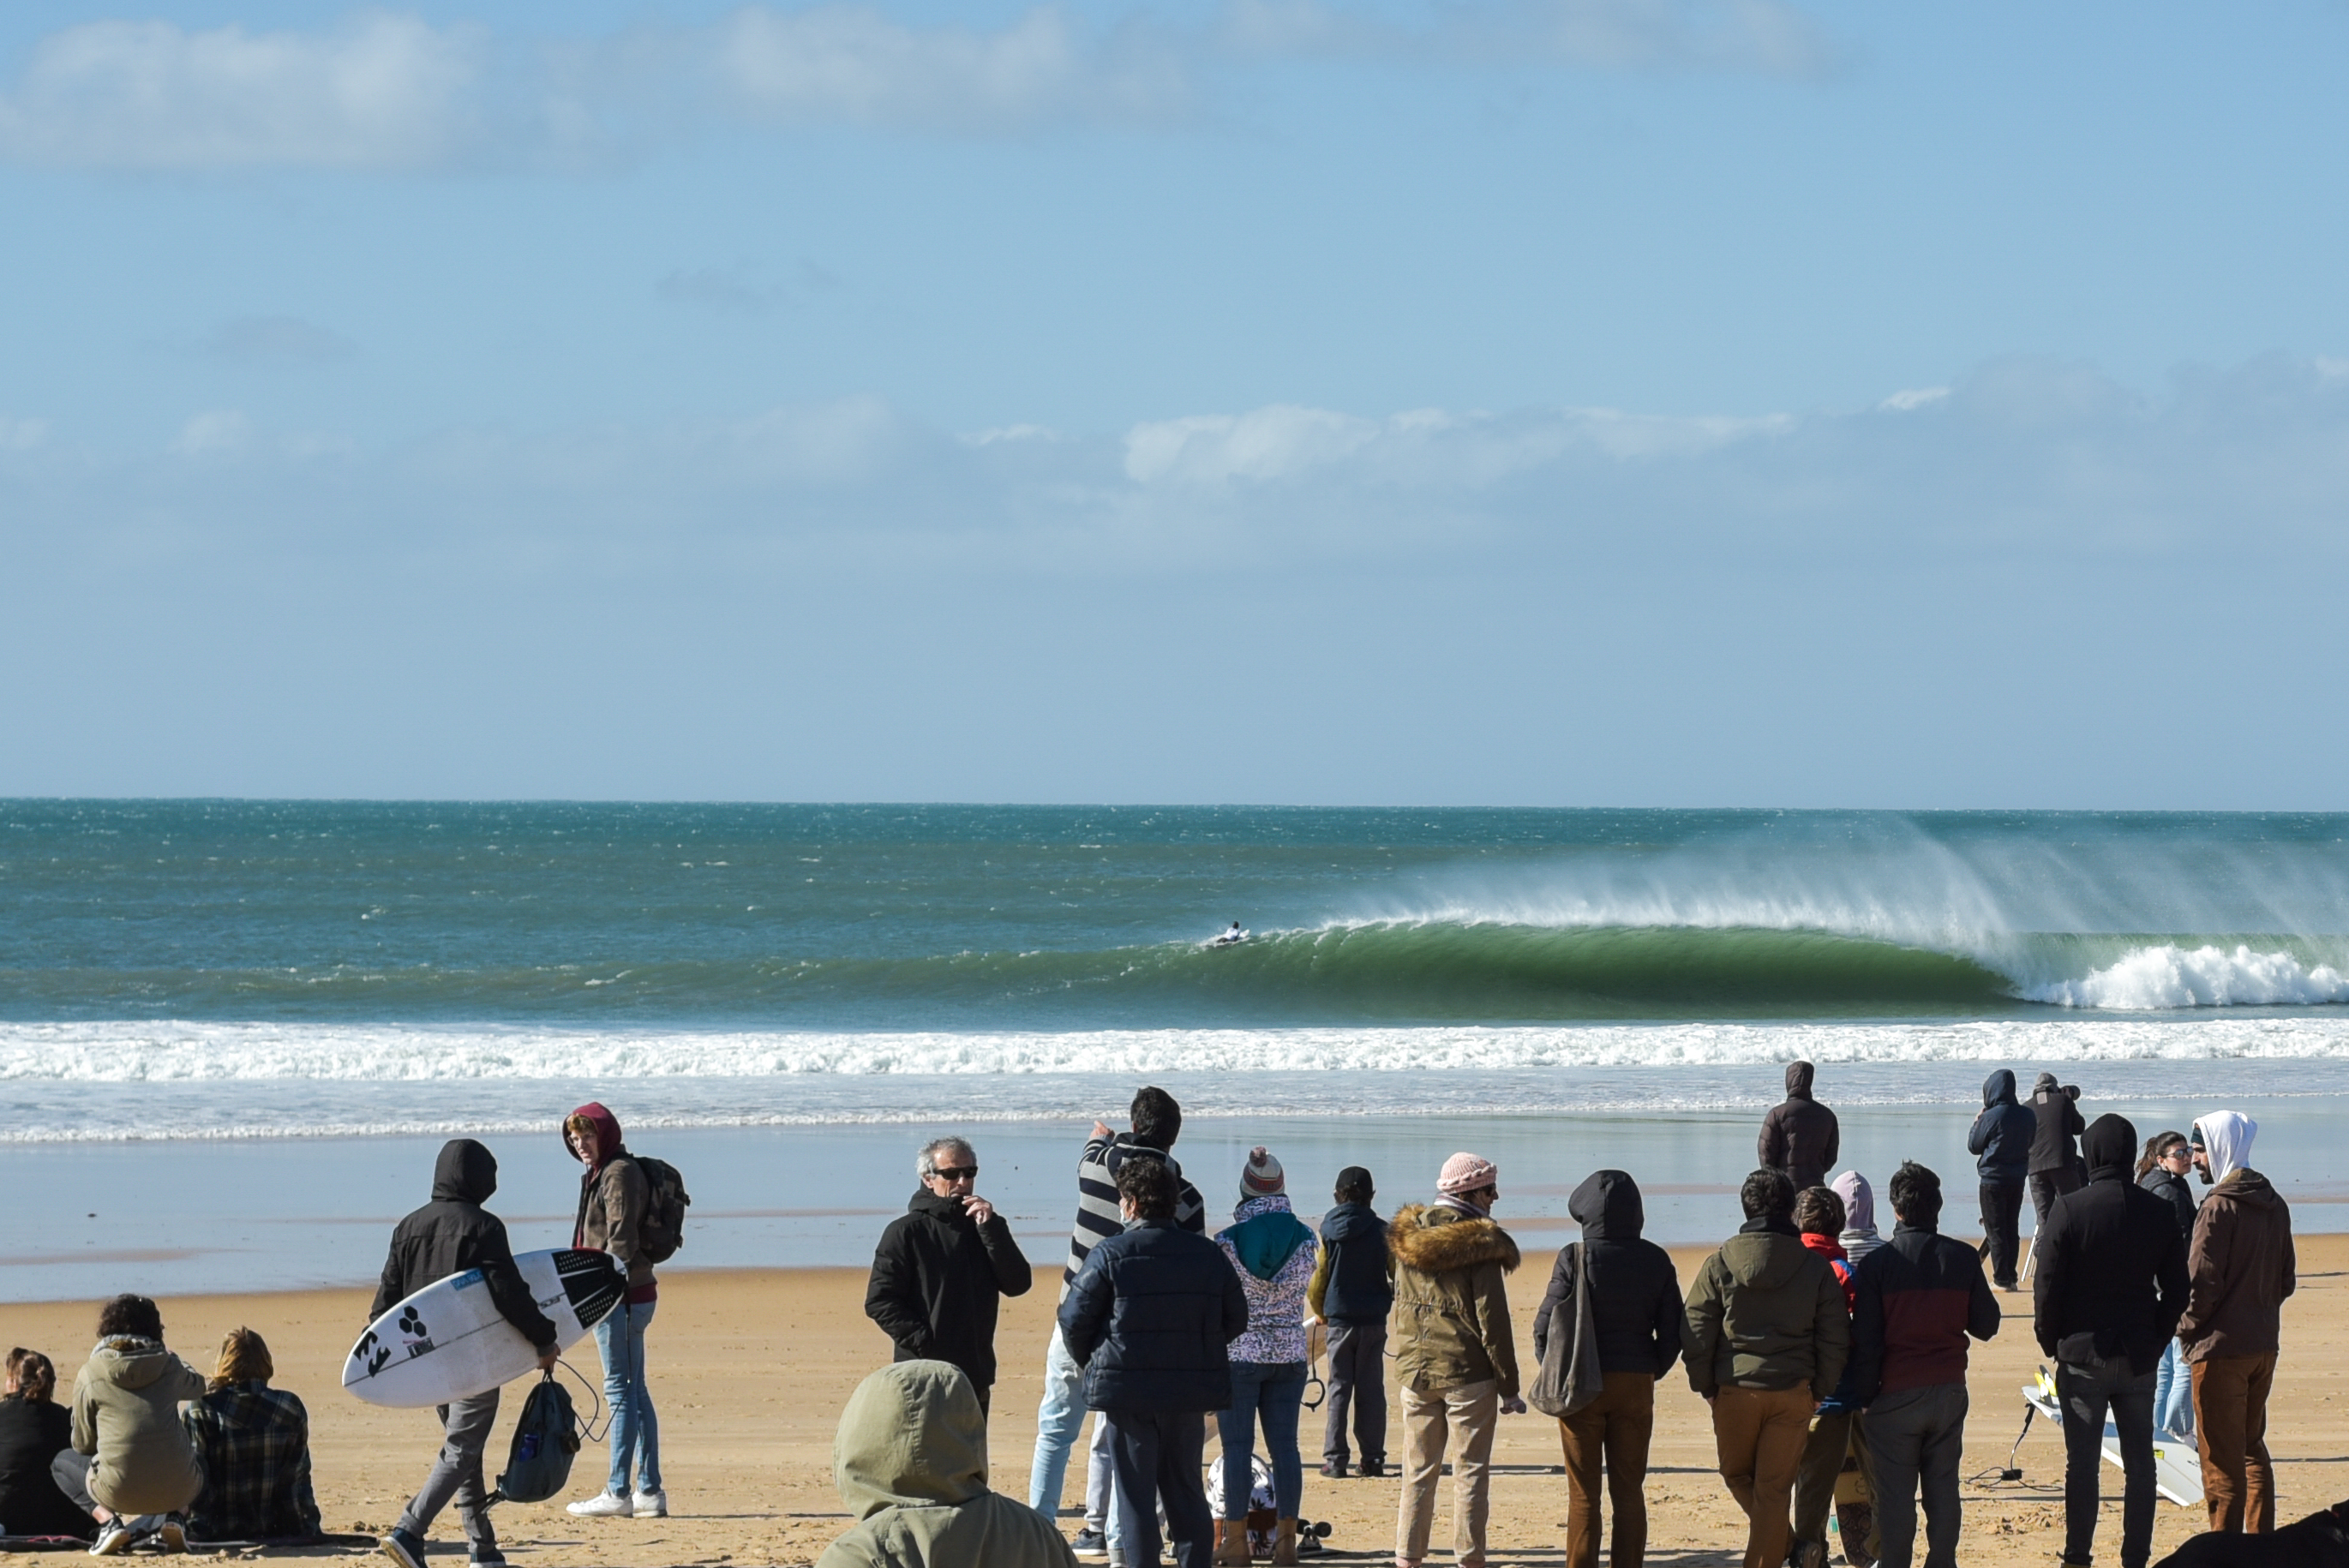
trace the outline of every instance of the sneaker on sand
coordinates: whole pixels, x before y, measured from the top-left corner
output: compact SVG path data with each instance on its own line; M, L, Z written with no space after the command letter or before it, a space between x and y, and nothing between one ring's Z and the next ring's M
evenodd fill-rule
M605 1492L585 1500L568 1504L568 1511L573 1515L584 1517L630 1517L635 1510L629 1498Z
M1072 1554L1079 1560L1084 1562L1107 1562L1108 1551L1105 1534L1101 1531L1086 1528L1081 1530L1071 1544Z
M1322 1462L1318 1472L1323 1477L1334 1479L1343 1479L1349 1474L1348 1461L1341 1460L1332 1460Z
M109 1556L121 1554L127 1551L132 1542L132 1532L125 1522L119 1517L103 1522L89 1551L91 1556Z
M184 1553L187 1549L187 1538L183 1522L175 1517L167 1517L156 1527L155 1535L165 1553Z
M379 1550L403 1568L424 1568L424 1543L421 1538L404 1529L395 1528L378 1540Z
M668 1511L665 1491L634 1491L630 1501L634 1515L639 1517L666 1518Z

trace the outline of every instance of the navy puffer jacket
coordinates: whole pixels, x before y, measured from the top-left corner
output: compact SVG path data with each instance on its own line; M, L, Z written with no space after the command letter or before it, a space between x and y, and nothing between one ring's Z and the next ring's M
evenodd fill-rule
M1095 1246L1061 1304L1058 1319L1065 1347L1085 1372L1086 1404L1092 1409L1171 1412L1221 1410L1231 1405L1228 1345L1247 1327L1247 1305L1237 1277L1220 1247L1168 1219L1143 1219Z
M2026 1180L2039 1120L2032 1109L2020 1103L2013 1072L2002 1068L1992 1072L1985 1081L1982 1093L1984 1108L1969 1132L1968 1151L1977 1156L1978 1175L1983 1183L2020 1187Z

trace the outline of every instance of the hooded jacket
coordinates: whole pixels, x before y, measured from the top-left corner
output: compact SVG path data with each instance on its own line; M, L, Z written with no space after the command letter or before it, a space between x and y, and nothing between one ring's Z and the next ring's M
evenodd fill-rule
M1522 1262L1517 1243L1496 1222L1440 1203L1403 1206L1388 1227L1389 1246L1396 1264L1391 1344L1398 1382L1417 1392L1429 1394L1493 1379L1504 1398L1518 1393L1519 1377L1505 1280Z
M1834 1111L1812 1098L1814 1069L1811 1063L1797 1061L1785 1070L1785 1099L1766 1114L1757 1145L1759 1164L1786 1171L1798 1191L1823 1183L1839 1153L1839 1128Z
M843 1408L833 1447L836 1489L857 1522L816 1560L821 1568L1076 1568L1071 1549L1049 1520L1023 1501L995 1493L987 1487L987 1427L976 1392L957 1368L935 1360L901 1361L872 1373L857 1387Z
M1985 1184L2019 1187L2025 1183L2038 1131L2039 1117L2018 1101L2015 1077L2011 1069L2000 1068L1988 1075L1982 1088L1983 1109L1971 1128L1966 1147L1976 1157L1979 1180Z
M629 1288L627 1302L638 1304L657 1299L653 1261L642 1250L641 1233L651 1200L650 1184L635 1159L627 1153L617 1118L598 1101L576 1107L571 1117L585 1117L598 1130L598 1161L583 1172L573 1243L574 1247L609 1253L626 1273ZM566 1133L564 1148L574 1157Z
M1704 1263L1684 1308L1681 1335L1691 1387L1700 1395L1711 1395L1723 1385L1776 1391L1807 1384L1815 1398L1826 1399L1834 1392L1849 1355L1850 1324L1843 1286L1826 1259L1805 1246L1788 1222L1766 1218L1752 1220Z
M957 1366L979 1389L990 1388L998 1374L994 1346L1000 1297L1025 1295L1033 1284L1033 1271L1000 1211L982 1225L972 1221L959 1198L937 1196L925 1188L915 1191L906 1212L885 1227L876 1249L864 1309L893 1342L896 1361L934 1360Z
M1221 1248L1173 1218L1146 1218L1095 1245L1062 1299L1057 1319L1066 1351L1085 1372L1085 1398L1090 1409L1161 1413L1218 1410L1231 1404L1228 1345L1247 1328L1247 1305L1240 1284Z
M1215 1237L1243 1288L1249 1326L1227 1349L1231 1360L1268 1366L1309 1361L1304 1318L1309 1284L1315 1274L1319 1244L1313 1232L1296 1219L1285 1192L1247 1199L1235 1209L1235 1223Z
M541 1351L554 1346L554 1326L539 1311L515 1264L503 1223L481 1206L497 1189L497 1161L490 1150L477 1140L459 1138L444 1145L436 1163L431 1202L403 1218L395 1230L369 1319L379 1316L418 1289L467 1270L479 1268L498 1312Z
M1630 1173L1605 1169L1588 1177L1569 1198L1569 1214L1582 1228L1578 1266L1588 1268L1600 1371L1662 1376L1680 1357L1682 1301L1675 1267L1665 1250L1643 1238L1644 1212L1640 1191ZM1535 1360L1544 1359L1549 1332L1572 1332L1577 1290L1578 1253L1571 1247L1561 1249L1534 1321Z
M1901 1222L1888 1243L1860 1262L1855 1271L1852 1375L1846 1379L1846 1393L1860 1408L1880 1394L1937 1384L1964 1384L1968 1361L1967 1336L1987 1342L1997 1334L2002 1315L1982 1272L1981 1256L1973 1248L1939 1234L1936 1224Z
M2056 1198L2037 1246L2033 1287L2035 1337L2045 1355L2074 1364L2126 1357L2139 1377L2154 1370L2185 1306L2188 1288L2187 1253L2169 1204L2129 1180L2137 1150L2135 1129L2124 1117L2106 1114L2087 1129L2082 1143L2090 1171L2086 1186Z
M2189 1361L2274 1354L2280 1350L2280 1305L2296 1289L2296 1264L2288 1205L2264 1177L2245 1163L2257 1125L2236 1113L2223 1112L2197 1121L2217 1183L2195 1218L2188 1263L2189 1277L2189 1305L2177 1327Z
M2181 1235L2190 1246L2199 1206L2188 1178L2157 1164L2137 1181L2139 1186L2159 1197L2169 1205L2178 1221Z
M2037 1076L2030 1109L2034 1118L2027 1171L2032 1176L2068 1169L2076 1158L2073 1139L2085 1130L2075 1096L2064 1092L2054 1074L2044 1072Z
M1332 1325L1361 1326L1384 1324L1393 1303L1393 1263L1387 1241L1387 1225L1366 1202L1345 1202L1333 1207L1321 1220L1319 1257L1308 1288L1308 1305Z
M180 1417L179 1405L206 1393L206 1379L155 1340L135 1336L115 1336L100 1341L76 1379L72 1397L71 1436L73 1450L96 1458L89 1482L90 1497L106 1508L119 1514L166 1513L186 1510L202 1488L203 1472Z

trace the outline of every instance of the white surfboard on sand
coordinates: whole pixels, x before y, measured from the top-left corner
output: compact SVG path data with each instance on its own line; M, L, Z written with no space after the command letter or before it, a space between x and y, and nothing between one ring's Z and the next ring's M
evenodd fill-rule
M2192 1444L2179 1445L2157 1430L2154 1441L2157 1491L2160 1496L2180 1506L2200 1506L2205 1500L2198 1449ZM2051 1383L2044 1380L2023 1387L2023 1398L2062 1435L2063 1413ZM2122 1460L2116 1424L2108 1414L2101 1448L2106 1460L2120 1468Z
M344 1387L366 1402L393 1408L431 1407L479 1395L535 1370L538 1350L498 1312L480 1270L471 1270L435 1282L386 1311L360 1337L344 1366ZM554 1325L558 1347L572 1345L616 1305L626 1291L625 1276L604 1253L564 1249L523 1253L514 1262L539 1310Z

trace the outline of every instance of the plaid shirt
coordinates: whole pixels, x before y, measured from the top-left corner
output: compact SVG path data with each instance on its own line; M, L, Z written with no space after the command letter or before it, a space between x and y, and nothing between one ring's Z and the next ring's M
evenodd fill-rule
M189 1532L202 1541L263 1540L316 1536L322 1519L313 1493L306 1409L296 1394L273 1389L258 1379L230 1386L185 1406L181 1416L205 1474L203 1488L191 1509Z

